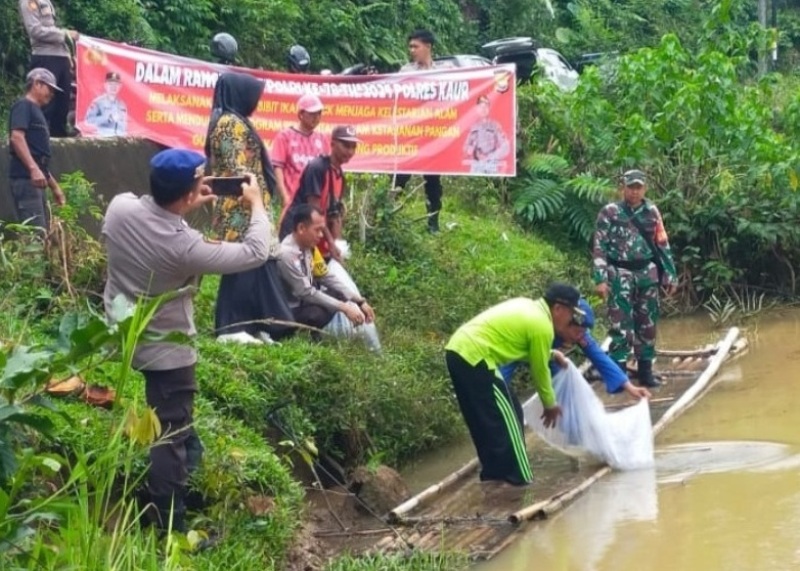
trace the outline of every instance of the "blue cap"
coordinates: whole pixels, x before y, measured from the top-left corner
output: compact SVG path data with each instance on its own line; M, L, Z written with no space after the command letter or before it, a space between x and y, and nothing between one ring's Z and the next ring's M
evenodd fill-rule
M181 149L167 149L156 154L150 161L151 176L164 186L174 188L188 188L199 178L204 175L205 157L197 152Z
M583 326L589 329L593 328L595 322L593 310L588 302L585 298L580 298L579 302L577 307L584 312L583 322Z

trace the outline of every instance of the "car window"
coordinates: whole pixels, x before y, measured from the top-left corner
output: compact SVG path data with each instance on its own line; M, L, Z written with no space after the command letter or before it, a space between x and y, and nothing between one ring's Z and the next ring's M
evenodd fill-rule
M567 62L557 53L550 50L540 49L537 54L539 59L546 67L557 68L564 70L570 70L571 68Z

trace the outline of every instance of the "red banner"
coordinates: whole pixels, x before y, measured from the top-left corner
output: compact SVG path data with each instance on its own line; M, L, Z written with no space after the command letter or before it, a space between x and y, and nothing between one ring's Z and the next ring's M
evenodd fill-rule
M353 160L348 165L348 171L380 173L394 172L486 176L514 176L516 171L516 102L514 67L509 65L449 69L375 76L300 75L235 68L82 36L78 43L76 124L85 137L138 136L172 147L203 149L214 88L218 75L232 69L265 79L265 92L252 120L269 150L277 131L297 124L297 98L306 93L318 94L325 106L318 131L329 134L336 125L353 124L362 142Z

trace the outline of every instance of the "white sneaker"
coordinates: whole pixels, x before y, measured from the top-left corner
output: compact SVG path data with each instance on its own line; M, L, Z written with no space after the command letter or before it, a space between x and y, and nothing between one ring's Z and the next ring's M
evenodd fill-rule
M280 343L271 338L271 337L266 331L262 331L258 333L258 339L265 344L270 345L280 345Z
M218 342L225 343L232 342L244 344L263 344L263 341L254 337L246 332L239 332L235 333L220 335L216 338Z

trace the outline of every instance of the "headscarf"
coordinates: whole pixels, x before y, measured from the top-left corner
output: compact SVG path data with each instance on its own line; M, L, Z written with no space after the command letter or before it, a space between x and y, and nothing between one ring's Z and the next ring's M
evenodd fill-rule
M206 157L210 159L211 151L211 136L221 116L226 113L234 114L245 124L253 138L258 142L261 152L263 174L267 184L270 195L274 195L276 187L276 181L272 164L263 141L256 131L249 118L256 109L264 90L264 81L246 74L231 72L227 72L220 75L215 86L212 105L212 110L207 133L205 147Z

